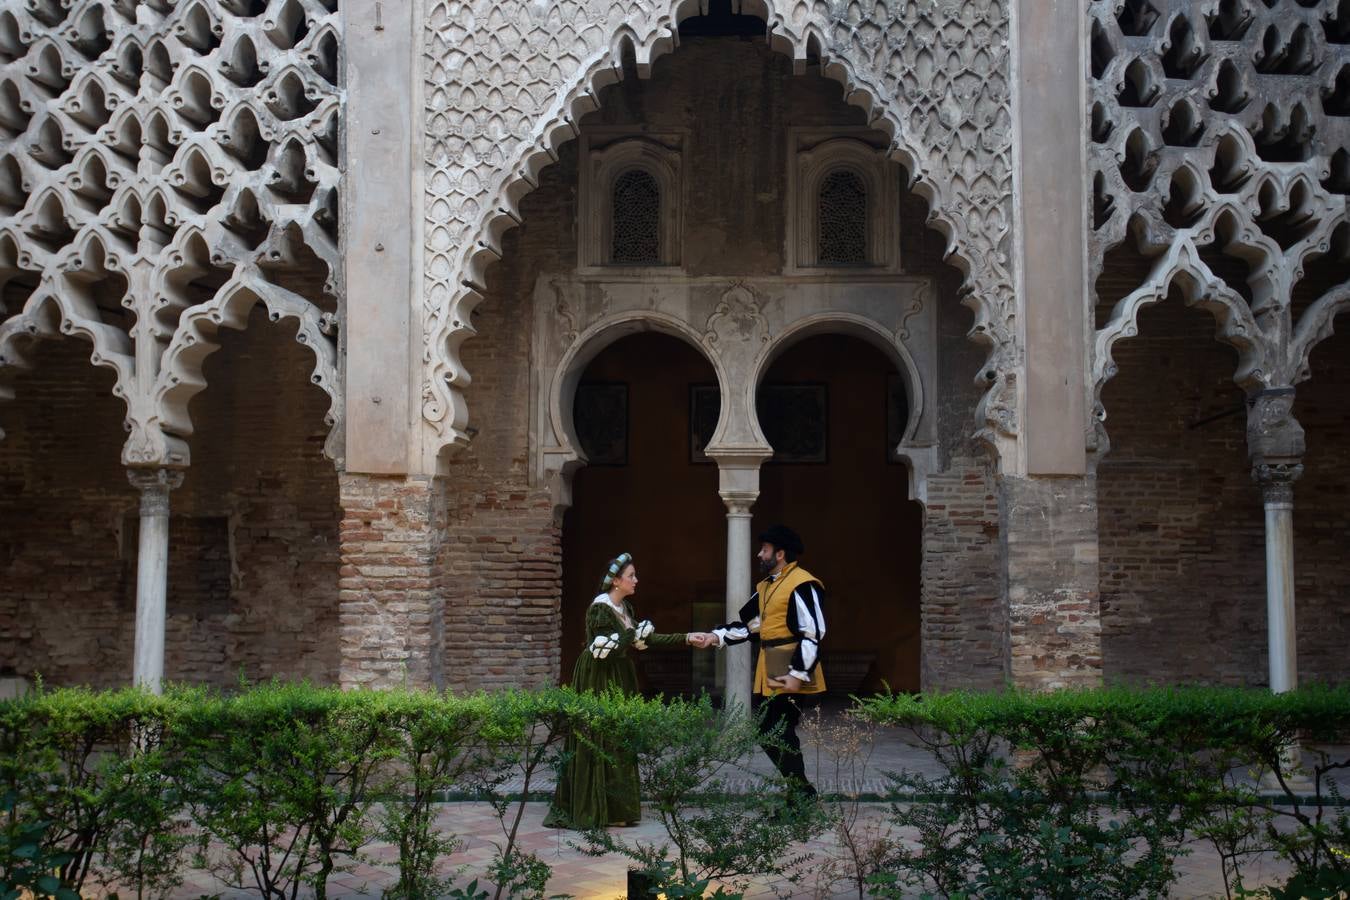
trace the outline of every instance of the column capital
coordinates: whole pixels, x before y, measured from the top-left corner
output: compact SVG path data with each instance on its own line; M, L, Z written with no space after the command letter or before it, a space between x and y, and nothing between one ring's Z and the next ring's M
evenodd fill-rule
M186 473L179 469L154 468L152 469L127 469L127 476L130 484L140 492L140 512L141 516L152 515L167 515L169 511L169 492L181 486Z
M727 509L727 516L732 517L750 517L753 504L757 501L759 491L720 491L719 495L722 499Z
M1268 462L1263 460L1254 463L1252 469L1252 479L1261 487L1263 500L1267 505L1276 504L1285 504L1292 505L1294 482L1302 475L1303 465L1295 460Z

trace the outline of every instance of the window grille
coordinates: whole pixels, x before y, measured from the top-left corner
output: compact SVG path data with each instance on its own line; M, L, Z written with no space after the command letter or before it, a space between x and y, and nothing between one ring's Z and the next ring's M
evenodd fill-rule
M817 203L818 251L818 263L822 265L855 265L867 263L867 193L862 179L855 172L845 169L837 169L828 173L821 181Z
M636 168L624 171L615 179L612 197L612 230L610 262L614 264L631 265L660 264L659 234L660 222L660 189L654 176L645 170Z

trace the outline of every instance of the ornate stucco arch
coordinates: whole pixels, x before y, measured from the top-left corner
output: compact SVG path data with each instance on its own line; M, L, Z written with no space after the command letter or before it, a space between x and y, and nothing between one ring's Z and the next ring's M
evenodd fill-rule
M708 351L702 340L703 335L680 318L653 310L622 312L604 317L577 335L550 372L544 372L548 383L544 388L549 434L544 435L539 457L543 476L549 486L557 517L571 504L571 483L575 471L587 462L576 434L573 407L577 387L587 366L604 349L625 337L646 332L656 332L675 337L690 346L709 362L715 373L720 393L725 394L728 388L728 376L721 359Z
M903 324L899 330L887 329L878 319L854 313L826 310L795 321L764 346L754 362L753 375L742 388L746 393L747 408L755 413L754 395L774 361L790 348L809 338L822 335L839 335L859 340L881 351L896 368L904 382L908 400L909 414L901 442L894 450L906 462L910 473L909 486L910 498L925 504L927 493L927 478L937 467L936 431L936 411L928 401L924 384L932 382L933 373L911 350L905 339L910 335ZM756 415L755 427L762 434Z
M425 46L425 182L422 417L429 431L424 452L432 458L467 442L468 411L463 392L471 380L458 349L474 333L469 316L483 297L485 269L501 256L501 236L520 221L519 200L537 185L539 170L555 160L558 146L577 135L576 121L598 107L598 91L622 77L625 54L635 61L638 77L646 77L654 60L678 45L678 23L702 11L699 0L648 0L561 5L532 0L489 3L484 0L435 0L429 5ZM1012 188L1009 20L1006 1L989 0L952 5L879 4L809 3L804 0L743 0L733 6L766 20L770 46L791 56L799 73L817 56L824 74L842 83L846 100L866 111L871 126L891 136L890 155L910 172L913 190L929 202L929 223L946 237L948 258L964 275L963 302L976 313L970 336L989 350L978 380L987 388L978 410L977 434L1003 452L1018 433L1012 388L1018 364L1011 266Z

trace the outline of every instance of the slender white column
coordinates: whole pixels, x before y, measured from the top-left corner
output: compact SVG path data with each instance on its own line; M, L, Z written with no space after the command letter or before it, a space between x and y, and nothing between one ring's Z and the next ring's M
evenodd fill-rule
M166 618L169 513L169 492L182 484L183 475L181 471L163 469L128 470L129 482L140 491L140 504L133 683L159 694L162 689Z
M1292 464L1271 465L1263 463L1254 466L1253 475L1262 488L1265 516L1265 533L1269 676L1271 690L1277 693L1297 688L1297 646L1295 620L1293 521L1293 483L1301 473L1302 465Z
M749 496L743 494L731 495L725 492L721 495L727 507L727 577L726 622L740 619L739 611L750 597L752 592L750 567L753 550L751 536L751 508L757 495ZM724 700L727 709L737 705L743 710L749 710L752 678L750 644L742 644L724 649L726 681Z

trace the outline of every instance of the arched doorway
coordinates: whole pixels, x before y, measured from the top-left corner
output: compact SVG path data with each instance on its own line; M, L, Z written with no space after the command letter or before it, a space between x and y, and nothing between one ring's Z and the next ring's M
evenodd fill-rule
M563 522L562 672L565 683L584 642L584 619L606 562L622 551L634 554L642 581L634 603L639 616L650 619L660 632L685 632L720 623L725 597L724 507L719 497L717 466L690 451L691 400L717 388L713 367L700 352L678 338L650 331L622 338L598 353L583 371L572 408L577 434L590 463L573 475L572 504ZM646 651L638 656L640 675L647 691L681 694L712 687L714 657L684 648Z
M920 674L920 578L923 520L922 506L909 499L909 472L893 453L906 419L905 385L892 360L871 344L851 336L825 334L808 337L785 350L767 369L757 392L758 420L776 454L760 470L760 497L754 508L754 533L777 521L799 531L807 548L802 564L823 580L827 590L827 637L821 649L829 690L840 694L884 689L918 691Z

